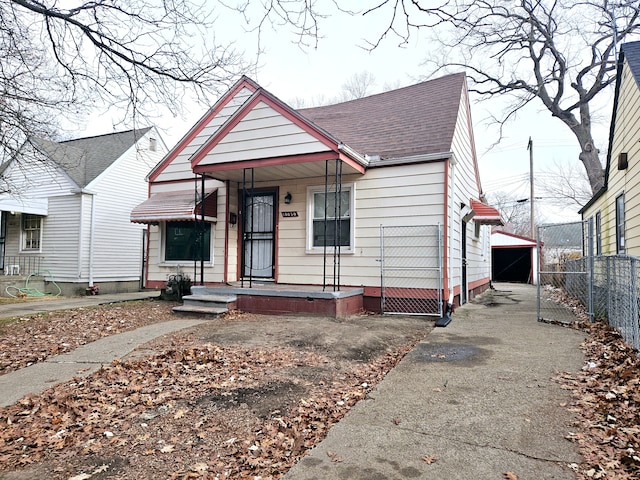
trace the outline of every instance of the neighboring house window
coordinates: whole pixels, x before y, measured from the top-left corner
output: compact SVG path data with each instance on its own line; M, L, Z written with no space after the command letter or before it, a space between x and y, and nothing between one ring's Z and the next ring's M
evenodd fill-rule
M602 255L602 235L601 226L602 228L601 221L601 212L597 212L595 216L595 241L596 255Z
M181 221L179 222L167 222L165 229L165 261L191 261L200 260L211 261L211 224L207 223L188 221ZM201 232L202 228L204 248L200 242ZM201 259L201 252L205 254Z
M157 149L157 143L156 138L152 137L150 137L149 140L149 150L155 152Z
M616 235L617 253L625 253L625 205L624 194L622 194L616 198Z
M310 187L308 191L308 223L307 228L308 246L310 251L323 251L325 246L330 247L340 246L343 252L352 252L354 247L354 184L342 185L341 191L337 196L335 190L329 190L325 196L324 186L320 187Z
M40 250L42 227L41 229L42 221L42 217L40 216L29 214L24 214L22 217L22 250Z

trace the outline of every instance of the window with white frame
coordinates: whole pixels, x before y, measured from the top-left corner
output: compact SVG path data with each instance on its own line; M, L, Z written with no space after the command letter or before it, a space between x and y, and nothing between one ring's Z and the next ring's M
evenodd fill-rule
M22 251L39 251L41 247L42 223L42 217L37 215L27 214L22 214Z
M617 253L621 254L625 253L625 203L624 194L620 194L616 199L616 239Z
M167 222L165 226L164 245L164 261L169 262L173 262L196 261L203 260L207 262L211 262L211 224L207 223L190 221L178 221L174 222Z
M325 246L332 249L336 246L340 246L342 252L349 253L354 250L355 228L354 223L355 201L355 186L352 184L342 185L340 190L330 189L325 193L325 186L309 187L308 191L307 240L308 252L323 251Z

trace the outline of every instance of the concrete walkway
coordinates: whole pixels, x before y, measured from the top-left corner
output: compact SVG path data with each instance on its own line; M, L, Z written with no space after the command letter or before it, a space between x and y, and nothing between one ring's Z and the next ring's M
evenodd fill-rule
M582 461L574 445L564 438L572 429L572 416L566 408L570 395L551 379L557 371L578 371L585 360L578 346L584 338L581 332L536 321L535 287L524 285L496 285L498 291L485 293L480 300L485 304L475 303L457 309L449 326L436 329L398 364L369 395L352 409L342 421L331 429L327 437L284 476L284 480L332 479L336 480L417 479L450 480L499 480L511 471L520 480L576 479L567 464Z
M137 347L157 337L202 323L205 320L193 319L181 319L148 325L134 330L106 337L82 346L70 352L52 357L43 362L0 376L0 406L11 405L28 393L39 393L54 384L68 380L75 376L83 377L99 369L102 365L109 364L115 359L125 356ZM12 304L0 305L0 318L8 318L18 316L31 315L44 312L144 299L158 296L158 292L137 292L133 293L112 294L55 300L34 301Z
M50 297L41 301L33 300L0 305L0 319L31 315L53 311L62 310L107 304L155 298L159 297L159 291L153 290L148 291L134 292L111 294L103 294L94 296L68 297L59 298L55 297Z

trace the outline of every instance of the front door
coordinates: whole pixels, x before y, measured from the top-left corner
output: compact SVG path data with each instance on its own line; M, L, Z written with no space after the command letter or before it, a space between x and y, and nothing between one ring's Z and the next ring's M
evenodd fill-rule
M275 238L275 202L276 196L275 192L259 192L252 193L246 192L244 196L243 221L242 271L245 278L274 278Z

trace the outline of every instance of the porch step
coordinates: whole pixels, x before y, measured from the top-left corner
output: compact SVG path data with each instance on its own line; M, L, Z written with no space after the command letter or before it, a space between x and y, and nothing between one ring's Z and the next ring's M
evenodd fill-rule
M187 295L182 298L183 305L174 307L172 312L179 314L193 314L201 316L216 317L228 311L236 308L237 298L235 295L226 296L218 295Z

